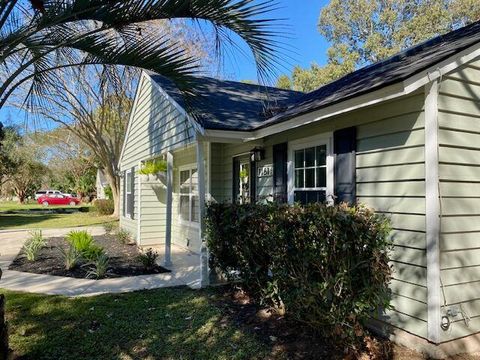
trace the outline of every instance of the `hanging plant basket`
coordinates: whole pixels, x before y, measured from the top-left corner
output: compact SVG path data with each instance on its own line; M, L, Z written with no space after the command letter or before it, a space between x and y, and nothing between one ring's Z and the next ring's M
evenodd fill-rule
M166 161L162 159L157 159L151 160L145 162L137 173L148 181L161 180L159 181L166 182L167 165Z

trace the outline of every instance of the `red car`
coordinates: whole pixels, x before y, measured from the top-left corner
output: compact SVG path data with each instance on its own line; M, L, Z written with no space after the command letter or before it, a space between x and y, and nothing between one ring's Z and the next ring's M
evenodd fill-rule
M50 194L48 195L44 195L39 197L37 201L40 205L41 204L45 206L54 205L67 205L74 206L79 204L80 203L80 199L68 195L62 194Z

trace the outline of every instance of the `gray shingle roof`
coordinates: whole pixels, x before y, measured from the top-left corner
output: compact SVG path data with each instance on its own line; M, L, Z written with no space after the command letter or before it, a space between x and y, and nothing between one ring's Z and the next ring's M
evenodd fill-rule
M360 69L307 94L231 81L224 81L203 77L198 79L198 85L193 92L197 95L189 108L195 111L195 117L205 129L214 129L243 131L260 129L324 107L398 83L464 50L480 41L480 21L470 25L434 38L403 51L387 59ZM182 95L170 81L157 75L150 75L160 86L182 106L186 106Z
M219 80L207 77L197 77L195 87L191 92L196 96L188 99L188 105L183 95L171 81L159 75L149 74L152 79L161 86L163 90L192 115L205 129L238 130L248 130L262 125L266 118L273 113L272 109L286 109L287 105L300 97L304 93L232 81Z

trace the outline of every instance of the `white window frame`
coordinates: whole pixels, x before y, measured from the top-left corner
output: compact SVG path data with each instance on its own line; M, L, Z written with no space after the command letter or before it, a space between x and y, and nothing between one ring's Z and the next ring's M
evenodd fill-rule
M125 192L124 201L125 213L125 217L128 218L132 219L132 215L129 211L128 202L128 195L132 195L131 187L132 189L133 184L129 184L131 185L129 188L128 184L129 178L131 183L132 181L131 177L132 171L131 169L125 171Z
M196 170L198 174L198 168L196 163L191 163L193 164L183 165L178 167L178 207L177 213L178 215L179 223L183 225L195 228L199 228L199 222L192 221L192 200L195 195L199 198L198 189L196 193L192 192L191 187L192 189L191 182L191 174L192 170ZM186 194L182 195L180 187L181 185L181 177L180 175L182 171L186 171L190 171L190 190L189 195L189 220L182 219L181 215L180 200L181 196L186 196ZM197 190L199 185L197 184Z
M288 204L294 204L294 198L295 190L304 191L318 191L325 190L327 203L333 203L334 195L334 165L333 142L333 132L329 132L288 142L288 162L287 166L288 180L287 188L288 196ZM295 188L295 151L307 148L326 145L327 152L326 161L326 187L316 188Z

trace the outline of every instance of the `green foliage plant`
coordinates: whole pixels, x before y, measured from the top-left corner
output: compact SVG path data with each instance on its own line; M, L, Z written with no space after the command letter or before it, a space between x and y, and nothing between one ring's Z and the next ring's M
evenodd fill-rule
M86 277L89 278L93 278L100 279L105 277L108 271L109 265L109 257L104 253L102 253L89 263L87 265L93 266L93 269L92 269L88 271Z
M66 241L74 247L79 253L84 254L90 247L94 246L94 240L92 236L87 231L83 230L77 231L73 230L68 233L66 237Z
M287 317L319 333L326 338L345 346L355 348L363 335L364 326L375 309L389 309L390 293L388 287L392 272L389 262L389 254L392 245L389 239L389 222L372 210L360 205L356 206L317 204L306 205L246 204L210 204L207 209L206 225L208 246L211 254L211 265L232 280L240 280L243 287L258 302L273 306L285 313Z
M149 271L155 268L157 264L156 261L159 255L156 251L151 248L150 248L138 255L138 259L142 264L145 270Z
M146 161L138 172L139 174L144 175L156 174L162 172L166 172L167 170L167 164L166 160L160 159L156 159L152 160Z
M70 245L69 245L67 249L65 249L62 247L59 248L60 253L63 259L65 270L69 271L73 269L78 265L82 258L81 254L74 246Z
M23 251L26 256L28 261L35 261L40 250L46 245L46 241L43 237L41 230L35 230L30 232L30 236L25 243L23 247Z

